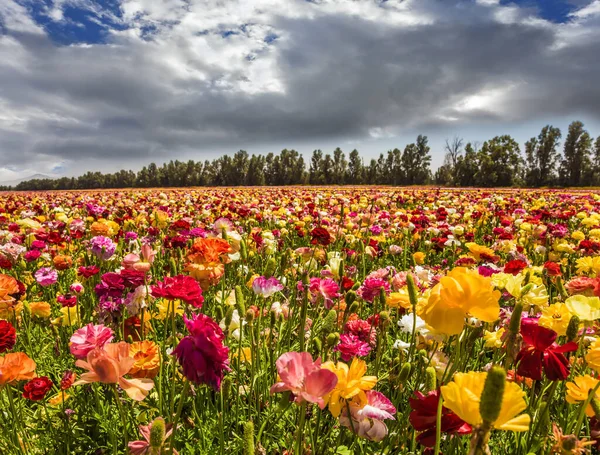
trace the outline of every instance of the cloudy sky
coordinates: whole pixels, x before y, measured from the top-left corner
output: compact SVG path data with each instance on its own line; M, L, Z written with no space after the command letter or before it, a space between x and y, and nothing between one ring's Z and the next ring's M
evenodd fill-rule
M0 182L34 174L75 175L87 170L137 169L150 162L213 158L242 148L254 154L294 147L308 156L315 147L328 151L338 146L348 152L357 147L366 158L413 141L419 132L430 136L434 169L443 161L443 140L456 134L468 140L482 140L498 134L511 134L522 143L549 122L565 131L571 119L581 119L594 137L600 133L600 0L72 0L0 0Z

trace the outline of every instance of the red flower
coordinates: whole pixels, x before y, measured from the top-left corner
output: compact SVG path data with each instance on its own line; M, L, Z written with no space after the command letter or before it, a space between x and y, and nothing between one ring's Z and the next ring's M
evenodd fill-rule
M431 447L435 446L436 438L436 427L437 411L440 395L439 389L427 393L426 395L420 392L415 392L415 398L410 398L409 401L412 411L409 416L409 420L414 429L421 432L416 438L419 443L427 447ZM443 433L464 435L471 433L472 429L470 425L465 422L448 408L442 406L441 430Z
M535 380L542 380L542 368L549 380L565 380L569 374L569 362L563 353L575 351L578 347L577 343L573 342L569 342L562 346L555 343L557 337L557 333L550 329L538 325L537 320L531 319L524 319L521 324L521 334L523 338L524 345L517 356L517 361L518 365L517 374Z
M351 278L344 276L342 278L341 286L344 291L348 291L349 290L353 287L354 283L354 282Z
M527 263L521 260L512 260L508 262L507 262L504 267L504 273L511 274L516 276L517 275L523 270L527 267Z
M78 274L84 277L85 278L89 278L99 273L100 269L96 266L91 265L93 266L88 266L84 267L84 266L78 268Z
M203 314L197 314L191 319L183 318L190 334L182 339L173 352L183 369L183 373L187 379L196 384L206 384L218 391L220 387L225 371L229 371L229 348L223 345L224 336L223 332L214 320Z
M554 262L549 261L544 263L544 268L549 276L561 276L562 272L561 271L560 265Z
M322 227L318 227L313 229L310 233L311 237L311 244L315 245L318 244L325 246L329 245L331 242L331 236L328 230Z
M10 322L4 320L0 320L0 354L10 350L14 347L16 340L16 331Z
M179 299L197 308L201 308L204 300L201 287L195 279L189 276L182 275L178 275L174 277L165 277L162 282L158 281L156 285L152 286L152 295L155 297L161 297L170 300L174 300Z
M77 303L77 296L70 294L64 294L66 295L61 295L57 296L57 301L64 307L74 307Z
M69 389L73 384L75 380L75 374L70 370L66 370L63 375L60 385L60 389L64 391L65 390Z
M23 397L29 399L33 401L39 401L43 399L46 395L53 385L52 381L47 377L41 377L35 378L26 383L24 387Z

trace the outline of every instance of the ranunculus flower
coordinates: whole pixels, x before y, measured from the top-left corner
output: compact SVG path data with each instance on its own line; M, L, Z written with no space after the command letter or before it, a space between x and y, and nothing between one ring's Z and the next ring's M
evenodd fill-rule
M135 362L129 373L133 378L153 378L158 374L160 367L160 361L159 346L154 342L149 340L145 340L132 343L130 349L130 355L134 358Z
M366 438L373 441L378 442L384 439L388 432L387 427L383 421L387 419L395 420L396 409L388 398L381 393L373 390L365 391L367 401L366 404L356 400L352 401L349 406L350 410L350 419L348 415L348 409L343 409L340 419L340 424L356 432L359 437Z
M373 302L374 298L380 295L382 289L385 293L385 294L389 295L391 290L389 283L385 280L381 278L366 278L362 285L361 285L357 291L357 295L358 295L363 299L368 302Z
M343 361L350 361L354 357L362 357L368 355L371 350L370 345L366 342L360 340L358 336L351 334L342 334L340 337L340 343L336 346L334 350L340 352L340 356Z
M218 391L225 372L229 370L229 360L228 356L229 348L223 345L224 333L214 320L203 314L196 314L191 319L183 318L190 334L182 339L173 352L183 369L183 373L187 379L196 384L206 384Z
M16 330L10 322L4 320L0 320L0 353L3 353L12 349L16 342Z
M42 377L38 377L31 380L24 385L23 397L30 400L35 401L39 401L43 400L46 395L53 385L52 381L48 377L44 376Z
M321 279L323 278L314 277L310 278L309 289L311 303L316 304L322 301L326 309L331 309L334 304L333 299L340 297L339 290L339 286L333 279L329 278Z
M592 321L600 319L600 297L591 297L583 295L575 295L566 299L565 304L570 312L574 315L578 316L582 321Z
M7 384L11 384L18 381L32 379L35 375L36 363L23 352L18 352L14 353L9 353L2 357L0 357L0 386Z
M178 275L174 277L166 277L151 288L153 297L161 297L170 300L174 300L179 299L197 308L201 308L204 300L201 287L195 279L189 276L182 275Z
M569 342L562 346L555 343L557 336L556 332L548 328L539 326L536 320L530 319L523 319L521 323L521 334L525 343L521 350L517 356L516 360L518 364L517 374L526 377L536 380L542 380L542 368L549 380L563 380L567 378L569 374L569 363L563 353L577 350L578 344L574 342Z
M331 242L331 235L327 229L320 227L318 227L313 229L310 233L311 237L311 244L315 245L318 244L324 246L328 246Z
M97 235L90 240L90 250L94 255L100 259L104 260L108 260L112 257L116 250L116 244L109 238L102 235Z
M337 376L329 370L321 368L321 362L319 358L314 362L309 352L288 352L280 356L276 362L278 372L280 381L271 386L270 393L275 393L289 391L293 393L295 397L295 402L300 403L306 401L318 404L322 410L326 404L324 397L333 390L337 382Z
M268 279L263 276L259 276L254 279L252 283L252 287L255 293L265 298L270 297L277 292L283 290L283 285L274 277L268 278Z
M37 281L40 285L44 287L52 285L56 283L58 278L58 274L56 270L48 267L43 267L36 271L34 275Z
M77 330L70 338L70 353L79 359L85 359L93 349L102 347L113 339L113 330L101 324L97 326L91 323L86 326Z

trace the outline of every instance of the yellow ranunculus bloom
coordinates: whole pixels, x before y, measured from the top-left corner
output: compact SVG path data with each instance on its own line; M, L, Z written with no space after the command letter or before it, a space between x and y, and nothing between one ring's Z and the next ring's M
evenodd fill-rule
M488 372L455 373L452 382L440 388L444 401L444 405L466 422L474 426L481 425L483 421L479 409L481 397ZM519 386L512 382L506 382L499 416L492 424L494 429L507 430L520 432L529 430L530 418L528 414L517 414L526 409L527 405L524 398L525 394Z
M72 307L62 307L60 311L61 315L57 318L52 321L52 325L63 326L70 325L72 326L81 324L79 323L78 306Z
M578 274L589 274L596 275L600 274L600 257L596 256L592 257L587 256L577 259L576 264Z
M360 402L366 404L367 402L365 391L371 390L377 383L377 376L364 376L367 370L367 366L365 361L355 357L350 366L342 362L335 364L331 361L323 363L321 367L329 370L335 373L338 378L337 384L333 391L326 396L324 401L328 403L330 412L336 417L339 416L346 401L354 398Z
M43 318L49 318L51 314L51 305L47 302L30 302L29 307L32 315L36 317Z
M566 401L571 404L574 404L580 402L584 402L588 397L589 391L595 388L599 381L588 374L583 376L574 377L574 382L567 382L566 387L567 391L566 396ZM591 405L588 405L585 411L588 416L591 417L595 415ZM596 392L595 398L600 400L600 394Z
M479 261L482 255L489 256L494 256L495 254L494 250L484 246L477 244L473 242L469 242L464 245L468 248L470 253L475 259Z
M413 258L416 264L419 265L423 264L425 259L425 253L421 252L416 252L414 253L413 254Z
M502 336L505 332L505 328L501 328L494 332L490 332L486 330L484 333L485 347L492 348L501 348L503 344Z
M590 346L585 358L589 366L597 372L600 372L600 339L597 338Z
M388 296L386 300L387 304L390 308L403 308L407 310L411 310L412 308L408 292L407 287L404 287L397 292L393 292Z
M477 271L458 266L446 275L431 291L428 301L420 310L420 317L438 332L450 335L459 334L463 329L465 318L470 315L485 322L493 322L498 319L500 308L498 302L501 295L499 290L494 290L490 278L481 276Z
M542 315L539 320L539 325L548 328L557 332L558 336L562 336L566 335L566 331L572 315L565 303L557 302L545 308L542 308Z
M581 320L588 321L592 321L600 319L600 297L589 297L582 295L575 295L568 298L565 302L566 305L571 314L578 316Z
M179 300L173 300L173 301L161 299L157 304L158 313L152 317L158 320L163 320L167 317L167 313L171 315L174 307L175 315L183 315L184 311Z

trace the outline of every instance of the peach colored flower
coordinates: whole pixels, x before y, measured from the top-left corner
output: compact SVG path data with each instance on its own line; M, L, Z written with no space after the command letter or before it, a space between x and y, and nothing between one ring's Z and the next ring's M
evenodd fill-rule
M0 358L0 386L13 383L22 380L29 380L35 378L35 373L36 363L23 352L17 352L15 353L10 353Z

